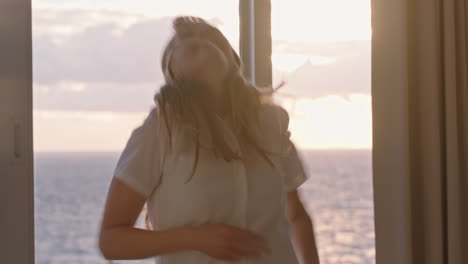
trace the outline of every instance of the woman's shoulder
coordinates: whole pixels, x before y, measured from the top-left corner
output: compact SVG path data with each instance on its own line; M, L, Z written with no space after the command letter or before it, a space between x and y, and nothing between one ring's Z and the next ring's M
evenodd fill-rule
M155 106L153 106L147 113L144 118L143 122L139 125L138 129L151 130L156 129L160 124L160 116L159 109Z
M157 105L152 107L147 116L145 121L147 128L151 131L151 135L155 140L163 151L168 151L174 149L181 149L180 147L188 148L185 144L191 140L187 127L182 125L174 119L171 115L170 109L162 109Z
M259 113L259 120L261 123L265 123L277 127L279 130L284 131L282 130L287 130L289 122L289 115L287 111L281 106L275 103L269 102L267 103L263 103L260 108Z
M172 122L167 122L167 118L161 110L159 106L152 106L152 107L149 111L144 122L145 125L146 123L154 129L161 129L165 128L167 124Z
M157 138L156 140L159 141L166 137L167 129L165 119L161 114L160 110L158 106L151 106L153 107L149 110L144 118L144 120L134 131L141 131L141 135L146 137Z
M275 153L279 154L284 152L283 142L288 132L288 121L289 119L287 111L281 106L273 103L263 103L259 109L258 122L258 142L262 145L263 149L267 150L271 153Z

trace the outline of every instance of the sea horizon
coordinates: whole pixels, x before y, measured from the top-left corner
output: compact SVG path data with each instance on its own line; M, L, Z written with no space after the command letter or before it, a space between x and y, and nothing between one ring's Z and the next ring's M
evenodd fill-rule
M34 163L35 179L35 220L36 264L72 264L76 263L97 264L110 263L101 256L97 247L97 234L107 191L120 151L66 151L44 151L35 153ZM375 245L371 154L371 149L299 149L299 153L304 163L309 179L298 189L305 207L314 222L314 230L316 234L318 248L322 264L346 263L351 264L375 264ZM154 263L153 259L130 262L145 264ZM141 215L137 223L141 227Z

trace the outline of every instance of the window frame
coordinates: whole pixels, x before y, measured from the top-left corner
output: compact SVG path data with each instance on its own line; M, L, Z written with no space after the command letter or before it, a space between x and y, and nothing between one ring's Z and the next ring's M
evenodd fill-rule
M0 4L0 34L2 38L0 45L0 129L0 203L2 214L0 218L0 248L0 259L9 263L27 264L35 262L34 197L33 120L32 87L32 51L31 0L2 0ZM397 254L403 258L408 254L409 246L402 244L392 247L397 251L385 249L390 245L402 242L400 238L405 235L405 225L397 216L401 216L402 210L392 198L397 197L405 191L398 190L399 184L393 184L388 189L388 176L406 169L404 161L393 163L386 163L385 156L398 152L398 148L405 147L406 143L398 140L405 123L385 113L399 109L393 105L387 110L388 104L381 104L374 95L377 91L381 99L388 97L400 99L406 96L399 91L391 88L396 85L404 86L403 81L391 69L397 71L404 66L404 56L397 56L403 53L403 39L406 30L402 24L404 0L393 1L371 0L373 13L372 24L373 29L372 48L373 146L373 161L374 197L376 244L376 259L384 260L389 256ZM253 83L263 86L272 86L272 74L271 55L272 51L271 28L271 0L239 0L240 52L245 74ZM390 208L393 212L393 217L389 219L386 212ZM399 101L398 106L404 107L404 100ZM385 237L392 237L388 242L381 240Z
M33 121L32 86L32 45L31 0L1 0L0 5L0 32L1 38L0 47L0 131L2 131L0 139L0 203L2 214L0 218L0 234L2 234L0 241L0 259L2 263L34 263L35 254L34 209L33 142L32 125Z
M0 219L0 247L4 250L0 250L0 259L9 263L28 264L35 263L34 170L33 127L33 111L32 44L32 9L31 0L2 0L0 4L0 34L2 38L0 45L0 110L0 129L2 133L0 139L0 201L2 212ZM271 85L271 53L270 0L239 0L240 34L241 59L249 79L256 84ZM260 35L259 32L268 32Z

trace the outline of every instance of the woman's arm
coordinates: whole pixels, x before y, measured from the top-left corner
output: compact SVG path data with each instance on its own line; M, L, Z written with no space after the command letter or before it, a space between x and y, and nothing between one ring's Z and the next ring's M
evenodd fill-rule
M292 225L291 240L297 257L301 264L320 264L312 220L306 211L298 195L297 189L292 191L288 192L287 199L286 214Z
M236 261L242 258L257 258L270 251L265 239L257 234L232 226L220 223L212 223L174 228L166 230L155 231L140 229L133 227L146 200L143 196L129 187L119 179L113 179L110 186L99 238L99 248L104 257L109 260L140 259L147 258L178 251L194 250L224 261Z
M154 231L141 229L133 227L142 209L146 200L142 195L136 192L117 179L113 179L110 185L101 226L99 238L99 248L104 257L109 260L138 259L153 257L162 254L177 251L186 250L190 250L193 244L191 240L193 229L190 227L184 227L160 231Z

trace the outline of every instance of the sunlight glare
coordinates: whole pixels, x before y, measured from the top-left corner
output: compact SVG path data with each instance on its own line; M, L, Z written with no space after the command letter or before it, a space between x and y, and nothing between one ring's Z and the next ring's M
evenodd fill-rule
M345 0L291 0L287 1L279 0L272 0L272 36L274 40L284 40L292 42L333 42L347 40L369 40L371 35L370 14L370 1L366 0L357 0L353 1Z

